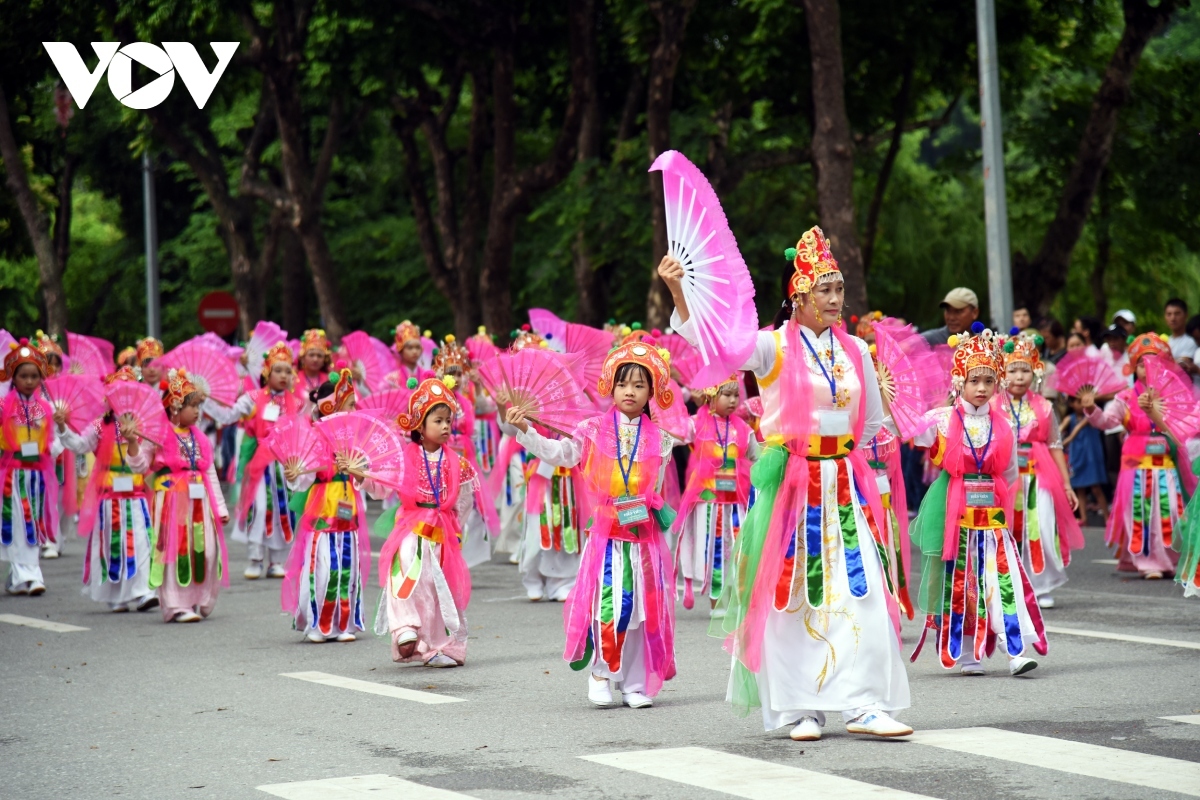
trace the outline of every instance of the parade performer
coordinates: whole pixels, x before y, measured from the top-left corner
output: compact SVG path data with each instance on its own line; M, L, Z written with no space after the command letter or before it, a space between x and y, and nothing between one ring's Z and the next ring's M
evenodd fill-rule
M147 337L136 342L136 355L139 374L142 382L152 386L159 386L164 376L161 369L155 362L164 355L164 347L161 341L153 337Z
M159 600L149 585L152 540L149 496L144 476L130 467L128 453L129 442L138 432L133 419L117 419L110 409L106 415L78 434L65 425L65 410L55 414L59 434L65 446L81 458L94 452L95 459L80 509L79 531L87 540L82 578L85 593L97 602L106 603L114 613L131 610L146 611L159 606ZM122 367L104 380L109 384L120 381L138 381L132 368Z
M412 435L415 443L406 449L406 477L394 528L379 553L379 580L384 589L375 633L391 636L393 660L399 662L420 661L430 667L453 667L465 664L468 633L466 613L471 591L471 576L462 555L461 536L464 523L474 504L477 481L471 462L449 447L455 415L459 413L459 400L454 393L454 378L428 378L413 388L406 413L399 416L400 427Z
M264 560L267 565L265 573L268 578L283 578L290 545L294 537L297 514L291 509L291 495L282 466L263 442L280 418L301 414L305 401L294 392L293 352L285 342L278 342L265 353L260 368L260 389L241 395L232 407L224 407L211 401L205 403L204 412L222 425L231 425L243 419L243 436L238 459L239 487L236 522L231 539L248 544L248 564L243 574L245 579L254 580L264 576Z
M789 260L781 328L758 333L755 348L742 368L755 373L763 406L760 428L767 445L751 473L757 496L735 544L731 579L717 607L726 613L713 624L734 656L728 698L742 715L761 705L765 730L791 725L792 740L819 740L826 713L840 711L848 732L889 737L909 735L913 730L890 715L909 706L909 688L899 645L899 611L890 593L877 546L877 522L884 514L875 479L861 444L875 438L883 421L882 401L867 344L843 331L840 324L845 291L843 278L821 229L813 227L784 255ZM683 267L667 256L658 267L676 302L671 327L695 345L696 335L682 289Z
M50 538L41 545L41 558L50 560L59 558L67 540L77 529L78 503L78 487L75 456L71 450L64 447L55 459L55 478L58 484L58 500L57 517L60 525L48 531ZM50 378L63 374L65 365L63 350L59 344L57 335L48 335L39 328L31 342L43 356L46 364L45 378ZM41 397L49 404L50 398L43 383L40 389Z
M690 609L694 606L694 586L699 581L701 594L707 594L714 609L727 580L732 549L747 514L750 488L750 465L759 458L760 446L748 423L735 413L741 402L739 374L734 373L725 382L691 395L705 403L691 419L689 443L693 446L678 518L677 565L684 584L684 607Z
M135 472L153 472L152 539L154 543L149 587L157 588L164 622L195 623L212 614L221 586L228 586L228 557L222 527L228 520L228 512L217 476L208 439L196 429L205 397L183 370L169 370L162 384L163 400L171 425L171 438L162 448L135 436L127 446L128 463Z
M663 408L675 401L668 386L669 367L665 352L638 342L617 347L606 358L597 389L601 397L613 396L615 408L581 423L569 438L554 441L541 435L526 422L521 409L509 408L506 421L519 430L518 441L530 454L555 467L580 467L576 489L583 488L591 512L578 577L564 608L566 643L564 657L575 670L590 669L588 699L600 707L614 704L614 691L622 694L621 702L633 708L649 708L665 682L675 676L674 629L675 575L664 533L673 520L673 513L664 508L660 489L675 440L663 431L644 413L652 395Z
M309 329L301 336L298 357L299 379L297 383L297 392L307 399L312 391L319 389L328 381L332 359L331 345L323 329Z
M404 320L394 330L394 349L398 357L399 368L385 376L383 382L384 390L406 388L409 378L415 378L418 382L434 376L432 371L421 367L420 362L423 352L421 330L409 320Z
M1004 365L999 339L977 321L971 334L950 336L955 351L951 377L957 396L953 406L934 409L928 415L936 424L914 440L918 447L930 447L930 456L943 471L924 497L913 528L924 559L918 604L927 615L926 626L911 658L915 660L931 632L939 660L947 670L959 665L962 675L983 675L982 658L993 655L998 640L1009 660L1010 675L1022 675L1037 667L1037 661L1024 655L1030 644L1042 656L1048 651L1041 614L1009 523L1013 518L1013 490L1020 487L1016 437L1001 406L992 402Z
M0 511L0 559L10 564L6 592L15 595L41 595L46 590L40 566L40 547L56 540L59 523L59 485L55 471L55 460L64 448L52 424L53 410L43 396L43 382L48 370L45 357L28 339L12 343L4 358L0 381L11 381L9 390L3 399L0 417L0 483L3 493Z
M1078 500L1071 486L1070 474L1063 448L1060 423L1057 414L1049 401L1031 388L1034 381L1042 378L1044 371L1038 348L1043 344L1041 336L1019 335L1016 327L1002 346L1006 390L997 393L993 402L1007 417L1016 434L1019 475L1013 496L1014 512L1011 529L1020 550L1025 571L1043 609L1055 606L1051 591L1067 582L1065 568L1070 562L1070 552L1084 547L1083 536L1074 512L1078 507Z
M362 604L365 580L370 573L371 546L367 523L367 509L360 482L338 462L314 473L287 475L290 490L304 497L297 538L291 550L281 594L283 612L292 615L294 628L303 632L309 641L319 643L331 640L342 642L356 641L356 632L365 630ZM356 400L351 369L342 369L310 394L316 420L335 413L354 411Z
M1119 472L1106 533L1106 544L1117 549L1119 570L1139 572L1144 579L1159 579L1174 572L1178 554L1170 550L1186 502L1184 481L1191 477L1180 473L1179 462L1188 462L1179 444L1165 426L1146 384L1146 360L1150 358L1172 359L1167 343L1156 333L1143 333L1131 338L1126 351L1130 360L1124 370L1135 377L1135 385L1117 394L1102 411L1096 406L1094 392L1081 391L1078 399L1088 422L1103 431L1122 425L1126 431Z
M491 485L488 479L497 463L501 436L499 428L499 410L494 398L480 385L476 377L472 374L472 382L475 395L474 449L476 456L476 464L482 481ZM470 349L473 343L480 343L497 353L485 326L479 326L476 334L468 340L468 352L475 352ZM495 497L495 491L490 491L491 496ZM479 367L477 362L474 367Z

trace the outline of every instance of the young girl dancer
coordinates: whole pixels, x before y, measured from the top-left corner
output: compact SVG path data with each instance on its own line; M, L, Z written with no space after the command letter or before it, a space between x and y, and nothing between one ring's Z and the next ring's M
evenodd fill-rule
M978 321L972 328L979 335L950 337L955 350L952 371L954 387L959 394L952 407L927 412L936 424L914 440L918 446L929 447L933 462L944 470L924 498L914 526L924 560L919 605L927 614L926 626L912 656L914 661L932 630L939 659L947 670L959 665L962 675L984 675L981 659L992 654L998 640L1009 660L1009 673L1015 677L1036 668L1038 662L1025 656L1027 645L1043 655L1048 651L1042 617L1008 522L1013 518L1013 492L1019 477L1016 438L1005 414L992 402L1003 367L1003 355L997 338Z
M41 595L46 589L40 567L40 548L58 537L59 487L55 471L55 460L64 448L52 425L53 410L43 397L42 383L48 369L44 355L26 339L11 343L0 371L0 381L11 381L9 391L3 399L0 420L0 485L2 492L0 511L0 559L10 564L6 592L15 595Z
M205 395L192 383L185 370L170 370L163 382L163 402L171 422L170 439L161 447L133 436L127 447L128 463L135 472L154 472L154 497L152 512L154 546L151 563L150 588L158 588L164 622L196 623L212 614L221 586L228 586L228 559L222 527L228 520L228 512L213 463L211 448L206 437L196 429Z
M748 423L736 414L741 401L739 376L735 373L724 382L692 396L704 402L690 422L692 451L688 466L687 478L678 517L680 523L676 557L684 585L684 607L690 609L694 606L694 586L699 581L701 593L708 596L714 609L727 579L732 549L748 509L750 485L750 465L759 458L759 444Z
M1042 338L1016 335L1016 328L1002 347L1007 390L997 393L993 402L1008 419L1015 431L1018 450L1019 479L1014 488L1014 514L1011 529L1021 551L1022 561L1041 608L1051 608L1055 605L1051 592L1066 582L1065 568L1070 562L1070 551L1084 547L1083 535L1074 514L1079 502L1070 484L1070 475L1063 449L1058 417L1049 401L1031 389L1033 381L1041 378L1044 370L1038 350Z
M323 329L310 329L305 331L300 341L299 353L297 390L306 400L312 391L319 389L328 381L332 357L331 346Z
M590 669L588 698L598 706L614 704L614 689L622 694L622 703L633 708L649 708L665 681L675 676L674 631L675 572L663 531L671 522L661 515L663 476L675 441L644 414L652 394L664 408L673 402L666 357L651 345L635 342L617 347L606 358L598 387L601 397L613 396L615 408L580 424L569 439L551 440L538 433L525 420L520 408L509 408L506 421L519 430L518 442L539 459L560 468L581 467L580 476L592 511L578 577L564 608L566 635L565 658L575 670Z
M453 667L465 664L468 631L465 613L470 600L471 578L461 550L461 532L473 504L477 480L471 463L448 446L459 403L453 392L455 380L429 378L417 385L409 399L408 412L399 416L400 427L412 435L414 443L407 448L405 481L395 525L379 556L379 579L384 591L375 632L390 635L394 662L422 661L428 667Z
M371 552L366 506L359 481L339 463L314 473L287 473L289 487L298 494L305 494L304 509L299 521L298 536L292 547L281 595L282 609L293 617L294 628L303 632L309 641L319 643L331 640L350 642L356 639L356 632L364 630L362 604L364 578L369 575ZM352 372L344 369L310 394L316 420L336 413L354 410L356 401ZM298 419L294 424L308 424L306 420Z
M117 419L111 410L78 435L64 424L65 412L56 413L55 418L63 444L81 458L95 452L95 459L81 505L79 530L87 539L83 576L84 592L96 602L107 603L112 612L124 612L135 606L139 612L158 607L159 601L149 585L151 546L151 521L146 483L143 475L130 467L128 453L129 442L138 432L132 419ZM138 381L132 368L123 367L105 379L106 384L122 381Z
M385 376L383 389L395 389L406 388L410 377L420 381L433 376L432 372L420 366L423 349L420 330L410 320L405 320L396 327L394 334L394 349L399 359L399 368Z

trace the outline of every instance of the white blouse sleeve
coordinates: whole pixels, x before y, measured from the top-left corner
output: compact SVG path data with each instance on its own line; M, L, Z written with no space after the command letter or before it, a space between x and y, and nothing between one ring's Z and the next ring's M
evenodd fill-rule
M241 418L250 414L255 410L255 403L253 397L247 393L241 395L233 405L229 407L224 406L210 399L205 399L202 408L203 413L210 417L221 426L227 426L237 423Z
M78 434L68 427L64 427L56 432L66 449L70 450L77 455L83 456L94 451L99 441L99 436L95 426L88 426L83 434Z
M882 400L878 385L878 381L874 364L865 342L855 337L854 342L859 348L863 364L862 389L865 394L865 407L866 417L863 425L862 442L869 442L876 436L883 424L884 418Z
M764 377L770 374L775 364L776 338L773 331L759 331L756 338L755 347L748 357L746 361L739 369L753 372L758 377ZM687 322L681 322L677 310L672 312L671 327L693 346L697 346L698 339L690 317Z
M213 493L213 500L219 517L227 518L229 513L214 464L211 461L206 471L206 476Z
M582 447L572 439L553 440L541 435L533 427L529 427L527 431L517 433L516 439L528 452L545 462L554 466L569 468L578 465L582 458Z

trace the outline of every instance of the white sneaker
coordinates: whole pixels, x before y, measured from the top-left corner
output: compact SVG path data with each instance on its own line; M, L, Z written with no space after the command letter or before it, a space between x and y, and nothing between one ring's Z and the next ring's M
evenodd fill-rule
M323 643L326 641L326 637L317 630L314 629L306 634L306 638L309 642L316 643Z
M243 573L243 577L248 580L255 580L261 578L263 575L263 565L261 561L250 561Z
M846 723L846 728L849 733L873 735L883 737L893 737L906 736L914 733L912 728L891 718L888 714L882 711L870 711Z
M544 595L541 590L533 589L527 589L527 598L532 602L538 602L544 599Z
M58 546L52 543L48 543L41 548L41 557L45 559L56 559L60 557L60 552Z
M622 696L623 704L633 709L648 708L653 706L653 699L639 692L624 692Z
M23 595L27 595L29 592L30 582L24 582L19 584L10 584L6 586L6 592L10 595L18 596Z
M550 598L552 601L559 602L565 602L570 594L571 590L570 586L564 586L555 591Z
M588 698L595 705L604 707L613 705L613 697L608 679L596 680L594 676L588 676Z
M202 616L191 610L187 610L176 614L172 621L179 623L194 623L202 620Z
M424 663L426 667L443 668L457 667L458 663L452 658L442 653L438 653Z
M1038 662L1034 659L1022 657L1014 657L1009 662L1009 669L1010 675L1015 677L1030 672L1038 666Z
M28 594L31 596L38 596L43 594L46 590L46 586L40 581L33 581L29 583Z
M277 579L281 579L285 577L286 571L282 565L275 563L271 563L269 566L266 574L268 578Z
M159 607L160 602L155 593L150 593L137 600L137 611L142 612L150 610Z
M111 613L119 613L128 612L130 607L125 603L110 603L109 605Z
M520 560L519 553L513 552L508 559L508 563L515 565L519 564Z
M963 663L960 669L960 673L965 676L982 676L986 674L986 672L981 663L976 661Z
M795 741L816 741L820 739L822 734L820 725L814 717L806 716L796 722L790 733L790 738Z
M1048 595L1037 597L1037 603L1040 609L1050 609L1055 607L1055 602L1053 597Z
M336 642L352 642L356 641L356 637L354 633L344 632L336 637Z

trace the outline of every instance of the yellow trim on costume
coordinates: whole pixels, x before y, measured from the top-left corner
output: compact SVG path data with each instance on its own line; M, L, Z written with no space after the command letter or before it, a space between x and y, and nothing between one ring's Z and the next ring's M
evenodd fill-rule
M781 373L783 365L782 332L779 330L772 332L775 339L775 359L771 370L766 376L756 379L760 388L769 386L775 382Z
M999 529L1007 527L1004 515L1003 509L996 507L983 507L975 508L967 507L960 519L960 527L978 530L986 530Z

